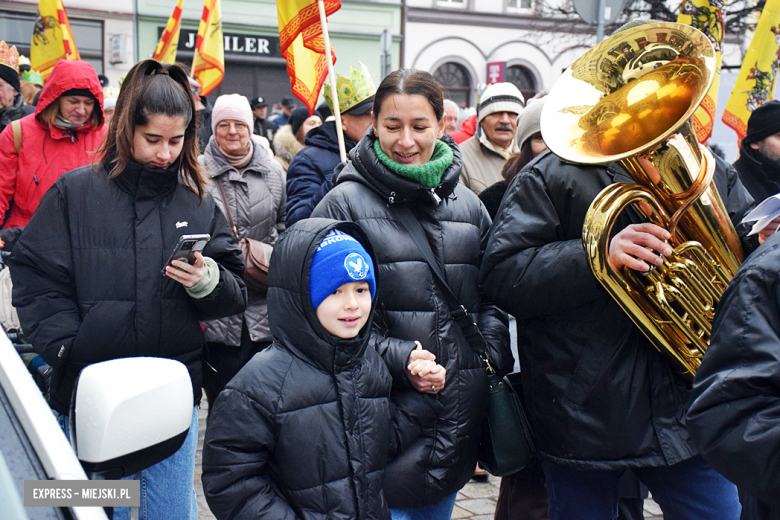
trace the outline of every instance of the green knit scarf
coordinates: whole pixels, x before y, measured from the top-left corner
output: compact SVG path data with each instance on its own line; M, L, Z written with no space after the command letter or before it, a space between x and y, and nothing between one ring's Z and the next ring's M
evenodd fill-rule
M408 178L417 182L424 187L430 189L438 186L445 171L452 164L454 156L451 148L446 144L440 140L436 141L434 152L430 160L422 165L410 166L400 164L392 160L381 148L379 140L376 139L373 147L380 161L393 172L403 177Z

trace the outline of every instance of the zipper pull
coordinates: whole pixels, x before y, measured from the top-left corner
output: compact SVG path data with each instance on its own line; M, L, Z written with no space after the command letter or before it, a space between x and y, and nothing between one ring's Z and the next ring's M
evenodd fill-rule
M441 202L441 199L435 191L435 188L430 188L429 193L434 202L434 204L438 206Z
M391 192L389 197L388 199L388 203L390 204L394 204L394 201L396 193L395 192Z

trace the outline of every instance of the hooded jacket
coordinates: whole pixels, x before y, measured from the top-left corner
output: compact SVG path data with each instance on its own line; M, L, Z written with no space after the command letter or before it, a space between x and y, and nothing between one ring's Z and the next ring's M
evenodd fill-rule
M308 218L314 209L331 188L331 182L334 170L341 161L335 122L329 121L311 130L305 136L306 147L301 150L291 162L287 172L287 184L288 190L286 224L290 226L301 219ZM344 138L346 151L350 151L356 145L345 134Z
M691 387L680 378L593 275L582 244L583 221L591 202L603 188L616 182L634 183L618 164L584 165L564 161L546 150L524 168L510 184L494 222L481 271L482 289L499 307L516 317L521 373L528 414L540 459L580 470L610 470L671 465L698 454L686 430L684 415ZM717 159L714 182L742 242L745 256L756 247L755 237L746 238L748 227L739 223L753 203L734 170L723 160ZM619 216L613 228L613 235L630 224L645 222L631 207Z
M777 456L780 446L780 333L780 234L774 234L744 263L719 302L709 347L694 381L693 400L687 416L688 429L702 455L716 470L738 486L741 492L753 497L740 496L740 501L748 508L762 509L765 514L749 518L780 519L780 461Z
M756 150L743 143L740 150L740 155L733 165L739 175L741 181L745 187L754 199L757 204L774 195L780 192L780 164L776 162L771 161Z
M452 290L473 317L486 339L494 367L503 374L513 367L506 316L481 298L478 276L482 250L490 227L490 218L476 196L458 183L462 162L457 145L446 135L441 140L453 149L454 159L443 175L439 186L430 190L413 181L396 175L380 162L373 148L376 135L370 130L351 152L345 167L336 174L335 186L314 210L312 217L323 216L357 223L371 239L378 257L377 276L383 288L378 295L379 305L378 317L390 337L419 341L447 371L446 385L436 396L443 409L433 425L388 467L385 489L390 506L396 508L415 508L436 504L462 487L474 473L481 424L484 417L488 390L485 366L469 346L460 328L452 319L451 310L422 254L397 218L392 204L407 204L421 224L434 254L442 266ZM406 380L404 368L409 352L388 347L383 356L394 377L393 401L402 409L415 404L419 397Z
M391 377L375 347L386 339L371 334L371 317L355 339L341 339L328 333L319 322L309 293L309 274L314 253L327 234L334 228L356 237L377 262L364 233L354 224L322 219L307 219L290 228L280 239L272 257L269 272L269 307L274 343L244 366L219 396L212 411L204 443L202 480L209 507L218 519L328 520L390 519L382 487L384 468L396 449L419 434L419 429L402 414L393 413L390 403ZM422 394L419 416L432 416L436 398ZM397 347L412 351L414 343L392 340Z
M199 160L212 181L207 188L221 210L226 214L221 192L217 184L221 187L227 200L231 217L237 229L239 238L245 237L267 243L274 247L279 236L284 230L285 199L284 172L276 161L271 160L264 148L255 142L253 156L241 175L229 163L218 149L213 136ZM237 347L241 345L242 324L245 320L252 342L270 342L272 338L268 322L267 296L248 289L247 307L245 312L215 321L206 322L206 340Z
M171 358L186 364L193 384L195 405L201 396L201 350L205 343L199 321L232 315L244 311L247 296L242 279L243 258L226 220L209 195L199 203L198 196L178 178L178 163L166 170L148 170L132 160L124 172L112 179L104 168L96 172L89 165L61 177L42 199L41 204L16 245L8 262L14 284L13 300L23 328L38 353L53 369L49 404L55 410L68 416L73 387L80 370L90 364L123 357L147 356ZM182 234L210 233L211 239L202 253L219 263L219 283L204 299L190 298L183 285L162 274L162 269Z
M11 124L0 135L0 216L11 207L11 211L3 228L24 227L35 211L42 196L63 173L90 164L107 130L104 124L103 106L103 95L97 75L89 62L67 60L56 63L41 93L34 114L21 118L22 147L16 155ZM98 112L99 127L93 128L90 122L78 129L68 130L46 125L39 121L38 115L69 89L88 89L97 101L92 109Z

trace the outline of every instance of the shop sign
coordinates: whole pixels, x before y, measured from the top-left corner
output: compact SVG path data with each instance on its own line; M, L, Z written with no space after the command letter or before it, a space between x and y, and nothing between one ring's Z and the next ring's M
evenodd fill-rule
M499 83L503 81L504 68L504 62L491 62L487 64L488 69L487 72L487 83L492 84Z
M224 49L226 54L254 55L266 57L281 57L279 37L263 36L248 34L224 33ZM178 45L177 50L184 51L194 51L195 44L197 37L197 30L187 29L182 28ZM165 27L158 27L158 39L162 34Z

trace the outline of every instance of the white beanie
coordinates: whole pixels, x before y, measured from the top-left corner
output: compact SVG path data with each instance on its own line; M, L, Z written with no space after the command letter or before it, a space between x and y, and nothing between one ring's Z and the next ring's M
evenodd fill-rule
M488 86L481 97L477 110L479 123L488 115L497 112L511 112L519 115L522 111L524 106L524 99L522 94L513 83L496 83Z

